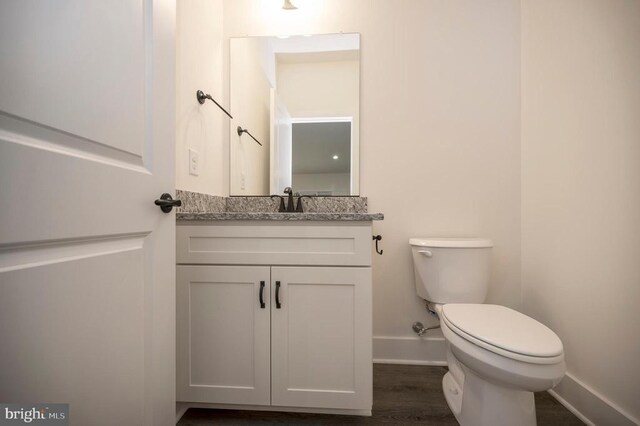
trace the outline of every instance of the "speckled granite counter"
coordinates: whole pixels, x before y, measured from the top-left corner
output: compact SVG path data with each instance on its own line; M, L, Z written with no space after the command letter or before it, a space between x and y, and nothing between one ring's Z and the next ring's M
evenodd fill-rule
M362 221L383 220L385 216L381 213L290 213L268 212L215 212L211 213L176 213L176 221L215 221L232 220L249 221L253 220L262 221Z
M176 210L176 221L337 221L362 221L383 220L385 216L381 213L367 213L367 197L315 197L303 199L304 213L287 213L277 212L279 205L279 200L268 196L262 197L223 197L187 191L176 190L176 197L183 201L183 205Z

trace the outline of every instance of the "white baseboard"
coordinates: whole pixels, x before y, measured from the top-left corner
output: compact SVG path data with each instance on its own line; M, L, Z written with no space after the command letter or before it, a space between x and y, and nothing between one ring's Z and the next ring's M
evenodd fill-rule
M373 336L373 363L390 364L427 365L442 366L446 366L446 347L445 342L440 330L429 332L429 336L421 337L407 337Z
M640 419L634 418L608 399L574 377L568 372L561 382L553 389L548 392L570 411L589 426L605 426L609 425L622 426L636 426L640 425Z

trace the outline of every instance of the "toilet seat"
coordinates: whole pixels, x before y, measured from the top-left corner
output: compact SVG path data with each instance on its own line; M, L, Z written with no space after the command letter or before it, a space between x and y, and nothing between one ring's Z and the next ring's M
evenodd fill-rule
M557 335L547 327L532 318L506 307L498 305L476 304L447 304L442 307L441 318L448 328L457 335L466 340L489 351L508 358L532 364L553 364L563 360L563 346Z

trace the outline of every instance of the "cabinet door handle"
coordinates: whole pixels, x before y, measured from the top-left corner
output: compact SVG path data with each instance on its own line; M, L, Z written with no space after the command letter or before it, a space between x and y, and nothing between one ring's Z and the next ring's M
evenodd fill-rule
M280 285L281 285L280 281L276 281L276 288L275 292L276 306L277 309L281 309L281 304L279 298Z
M259 300L261 309L265 309L265 303L263 299L263 293L265 285L265 281L260 281L260 283Z

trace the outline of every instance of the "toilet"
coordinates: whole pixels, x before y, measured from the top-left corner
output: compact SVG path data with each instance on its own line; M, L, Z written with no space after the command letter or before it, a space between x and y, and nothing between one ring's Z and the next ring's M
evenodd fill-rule
M534 392L551 389L560 382L565 372L563 345L558 336L549 328L524 314L500 305L484 304L488 288L490 270L491 240L478 238L410 238L417 295L427 301L429 309L438 316L446 343L448 371L443 378L443 391L448 404L461 426L536 426Z

